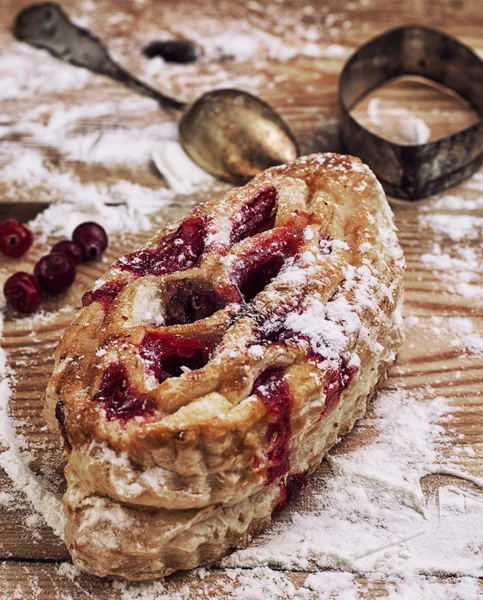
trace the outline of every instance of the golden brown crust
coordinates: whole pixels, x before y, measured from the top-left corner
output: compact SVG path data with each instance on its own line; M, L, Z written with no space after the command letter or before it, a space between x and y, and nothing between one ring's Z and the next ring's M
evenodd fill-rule
M56 365L47 391L46 418L52 426L56 403L62 403L64 433L69 449L67 508L69 546L85 570L131 578L155 576L217 558L227 550L233 524L226 515L247 506L246 526L232 545L240 545L269 520L288 476L312 471L335 439L349 429L360 414L351 407L364 404L378 380L380 370L392 361L401 339L398 309L402 300L403 260L384 193L371 171L354 157L328 154L304 157L284 166L270 169L242 188L231 191L223 198L197 207L187 218L160 231L143 249L148 253L158 251L173 240L202 226L201 256L185 269L159 275L159 264L140 275L141 254L114 263L101 282L119 291L108 308L104 296L81 309L56 350ZM188 549L194 525L180 525L188 514L221 537L215 548L180 551L179 567L166 564L166 547L176 554L172 544L153 532L150 551L135 565L126 559L130 553L126 539L102 568L96 566L96 543L85 520L88 503L110 505L109 510L127 510L133 519L151 519L155 529L167 521L178 524ZM212 355L205 366L159 382L165 347L173 348L193 344ZM183 325L184 304L204 317L204 300L219 308L210 316ZM113 368L122 373L114 399L111 393ZM268 208L257 231L248 231L265 204ZM340 411L341 418L329 433L326 426ZM126 394L135 401L135 410L126 408ZM230 521L226 527L208 525L213 521ZM181 262L193 250L187 242ZM127 535L120 527L114 537ZM304 458L298 450L308 448Z

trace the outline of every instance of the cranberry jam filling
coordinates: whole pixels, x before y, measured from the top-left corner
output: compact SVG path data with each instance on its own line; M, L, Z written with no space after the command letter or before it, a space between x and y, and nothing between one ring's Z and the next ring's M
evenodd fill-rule
M324 417L332 405L336 403L345 389L350 385L358 369L355 365L348 365L346 361L342 358L339 358L337 366L333 368L327 381L324 387L324 391L326 395L326 402L321 414L322 419Z
M95 301L99 301L103 306L105 311L107 311L113 301L118 294L127 284L127 282L121 281L114 281L105 283L97 289L93 289L85 293L82 298L82 302L83 306L87 306Z
M228 300L213 289L208 284L192 280L186 280L182 281L178 281L168 286L168 295L173 287L173 292L166 304L165 311L166 309L165 321L166 325L189 324L212 315L226 306Z
M290 228L284 228L279 230L271 237L260 241L234 265L232 277L234 282L238 287L245 301L249 302L269 284L280 272L286 260L295 254L301 244L300 233Z
M149 400L139 394L135 395L130 388L129 383L126 378L124 367L118 363L111 363L105 369L99 389L93 398L93 400L102 404L105 410L108 420L117 419L125 421L138 416L147 416L153 413L155 409L155 405Z
M148 371L152 372L160 383L171 377L179 377L183 372L183 366L193 371L204 367L208 362L215 348L215 344L203 340L159 332L148 332L144 336L140 346L140 354Z
M343 391L351 384L358 369L356 365L348 365L344 358L339 357L334 366L321 354L313 350L310 343L310 339L308 335L288 329L284 324L285 319L282 317L269 328L262 328L258 330L257 341L262 344L271 344L275 343L300 345L302 342L308 349L308 360L319 365L323 364L328 366L328 378L324 388L324 392L326 396L326 401L320 417L324 417L332 405L338 401Z
M244 239L255 234L266 227L271 224L272 212L275 206L277 197L277 190L273 187L269 187L257 193L254 197L242 207L240 211L232 218L232 229L230 237L231 244L235 244Z
M158 249L154 250L141 250L127 255L119 260L116 265L120 269L127 270L138 276L144 276L151 275L158 276L188 269L197 264L204 250L205 219L201 217L194 217L182 223L175 232L168 235L160 241Z
M278 275L284 263L283 257L276 257L248 272L245 279L241 281L239 288L245 302L250 302Z
M283 475L290 469L290 451L289 446L291 434L291 412L293 404L293 398L290 392L289 387L283 375L283 370L279 368L269 368L260 375L255 382L252 393L256 394L262 401L268 410L276 416L275 422L270 424L267 431L267 439L271 448L267 456L270 464L266 471L267 485Z

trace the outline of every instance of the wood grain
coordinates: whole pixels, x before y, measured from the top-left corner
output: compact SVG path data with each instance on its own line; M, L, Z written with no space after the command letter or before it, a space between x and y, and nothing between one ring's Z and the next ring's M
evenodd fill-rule
M417 391L422 402L444 394L453 410L447 433L451 443L439 449L442 459L458 456L460 471L476 477L483 477L483 356L458 344L453 318L470 317L475 333L483 336L483 303L481 297L469 297L456 293L450 280L459 274L423 260L438 242L442 255L457 256L459 242L424 225L428 214L468 215L474 219L483 217L483 208L438 209L438 197L414 205L391 200L407 262L405 311L407 339L383 387ZM128 44L133 50L124 63L135 72L143 71L140 50L153 23L176 36L179 22L195 31L200 18L221 22L247 22L252 27L276 34L283 22L285 40L299 36L297 24L311 25L324 31L323 44L339 44L353 48L389 27L411 22L423 22L443 29L483 53L483 13L477 0L383 2L379 0L346 4L331 0L327 3L286 1L270 5L203 0L179 2L115 3L103 0L95 3L97 32L112 46ZM55 493L63 492L62 457L56 440L45 429L40 414L45 386L53 364L52 352L82 295L117 256L142 244L151 232L113 238L103 262L81 266L74 286L65 297L45 305L47 318L16 319L7 314L2 342L16 376L10 411L35 458L31 468ZM302 153L340 149L337 126L337 78L346 56L328 55L324 57L297 56L287 61L259 57L255 68L259 81L257 91L287 119L300 142ZM67 550L46 525L33 530L25 524L29 506L20 499L12 505L0 505L0 558L1 600L15 598L15 591L38 600L95 598L99 600L120 598L113 584L86 577L74 582L59 575L57 561L68 560ZM355 110L356 117L368 125L368 105L376 97L382 119L378 133L394 135L397 109L424 120L430 128L431 140L470 124L476 115L452 96L436 88L408 80L391 83L365 99ZM82 183L103 182L108 188L123 178L155 190L164 184L152 168L141 165L94 165L71 160L52 145L35 146L27 134L13 139L0 138L0 166L7 164L13 155L35 147L53 172L74 172ZM4 102L0 111L13 123L42 102L47 114L58 107L112 99L118 107L131 93L108 79L92 78L85 87L74 92L53 92L41 97L27 96ZM31 181L27 189L0 180L0 219L11 216L28 219L50 202L64 200L55 190ZM211 85L214 70L222 68L229 78L254 76L254 63L227 60L202 63L195 80L182 83L168 73L162 83L166 90L184 98L191 98ZM221 569L212 569L202 579L190 573L168 578L166 594L189 589L187 597L227 598L227 589L243 584ZM154 109L150 112L117 110L110 116L86 118L78 125L77 133L109 131L113 126L134 127L167 120L168 116ZM207 196L177 197L153 218L153 229L186 213L193 202L203 201ZM3 26L0 30L0 50L8 52L12 45L9 25L26 0L0 0ZM0 285L13 270L29 270L55 239L49 239L42 246L36 245L22 261L3 260L0 264ZM335 448L334 453L347 453L371 439L370 416ZM361 597L384 597L387 584L382 579L357 577ZM474 484L434 474L420 482L427 495L449 482L462 487ZM468 182L448 192L469 201L479 199L483 193ZM69 0L62 3L73 16L81 17L85 4ZM483 230L464 244L480 254L483 241ZM482 260L468 274L475 284L483 285ZM308 573L285 573L296 589L303 585ZM314 476L313 487L316 491L330 467L324 462ZM0 491L11 492L10 479L0 471ZM473 457L456 450L468 446L475 450ZM114 7L125 19L110 18ZM38 60L54 60L41 52Z

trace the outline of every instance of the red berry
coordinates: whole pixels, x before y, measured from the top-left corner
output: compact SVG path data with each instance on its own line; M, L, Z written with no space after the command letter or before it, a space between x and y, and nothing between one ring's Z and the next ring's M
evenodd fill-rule
M33 237L32 233L23 225L14 219L8 219L0 224L0 251L8 257L17 258L22 256L30 247L32 245Z
M73 241L77 242L82 247L84 258L84 260L91 260L96 258L104 252L108 244L108 237L104 229L96 223L92 222L87 222L79 225L74 231L72 237Z
M55 244L51 249L51 253L59 253L64 254L69 257L73 261L76 266L82 261L83 255L82 247L76 242L68 240L64 240Z
M75 266L71 258L64 254L58 253L51 253L41 258L35 266L34 273L42 289L48 294L55 295L65 291L75 281L76 271Z
M25 272L17 272L9 277L5 282L3 290L8 304L11 308L21 313L33 313L39 306L43 297L43 293L37 280L34 276Z

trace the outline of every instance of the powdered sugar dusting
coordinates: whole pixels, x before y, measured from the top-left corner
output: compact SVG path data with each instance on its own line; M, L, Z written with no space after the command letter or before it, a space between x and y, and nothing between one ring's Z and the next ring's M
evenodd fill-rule
M427 214L421 213L419 217L419 227L426 232L430 232L433 240L431 251L421 254L421 261L432 269L447 283L448 291L466 298L478 300L483 298L483 286L481 278L483 272L481 266L483 262L483 246L478 242L483 235L483 218L468 214L435 213Z
M14 426L10 418L8 409L12 391L12 383L14 379L14 374L7 364L7 357L5 352L0 346L0 445L4 447L4 451L0 453L0 466L9 477L14 489L24 494L30 503L33 511L26 519L26 525L35 530L40 523L38 518L39 514L45 523L51 527L55 534L62 538L64 526L64 514L60 500L53 494L47 490L43 481L34 475L29 465L33 457L25 446L24 440L16 434ZM3 328L3 315L0 310L0 340ZM4 499L4 505L10 503L11 499L7 495Z
M343 296L333 301L325 304L313 299L302 313L290 313L285 320L285 326L290 330L302 333L309 337L312 350L325 359L337 360L346 348L347 342L346 332L350 333L360 328L361 324L358 315Z

